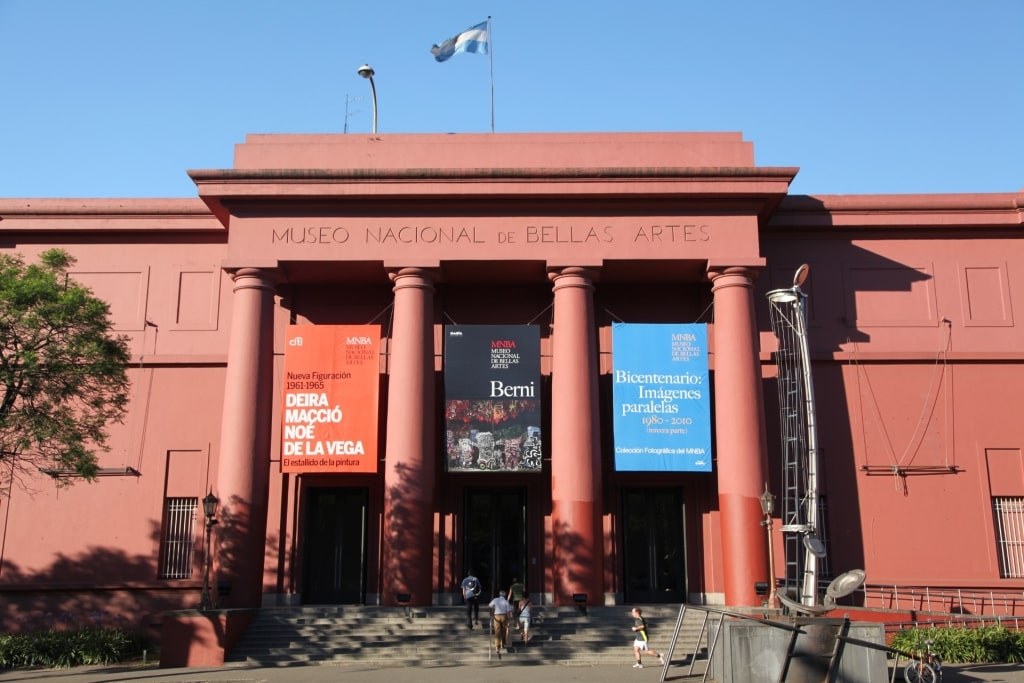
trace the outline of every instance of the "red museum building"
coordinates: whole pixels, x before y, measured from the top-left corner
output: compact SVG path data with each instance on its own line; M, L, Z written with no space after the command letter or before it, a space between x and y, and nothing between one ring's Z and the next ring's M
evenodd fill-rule
M807 263L808 340L817 406L822 577L864 569L863 602L880 606L902 592L1024 595L1023 333L1014 304L1024 301L1024 194L793 196L787 190L799 169L756 166L752 144L733 132L623 134L253 135L237 146L233 169L189 171L199 197L180 199L0 199L0 249L32 260L43 249L60 245L78 259L72 276L110 304L115 331L130 337L132 405L95 482L65 487L58 471L12 485L0 495L0 620L10 630L35 613L103 609L151 624L164 612L198 606L206 556L202 498L212 491L220 501L212 536L212 582L221 608L319 604L394 604L404 593L413 605L458 604L460 579L473 567L492 591L520 576L539 603L694 603L747 606L763 603L754 585L769 577L760 494L784 488L774 350L766 292L791 286L796 268ZM612 325L621 324L706 324L712 454L708 471L622 471L613 458ZM535 326L540 333L536 470L448 468L446 418L444 330L451 325ZM285 364L298 327L370 328L371 396L358 403L371 424L363 471L284 471ZM774 575L786 575L782 524L774 524Z

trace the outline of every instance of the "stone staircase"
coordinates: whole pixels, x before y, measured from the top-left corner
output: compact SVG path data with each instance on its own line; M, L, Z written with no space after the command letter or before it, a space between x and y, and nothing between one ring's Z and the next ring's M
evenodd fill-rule
M273 666L356 663L385 665L408 664L430 665L479 663L498 658L491 648L486 610L481 610L482 628L467 629L463 606L414 607L338 606L308 606L293 608L261 608L227 659L226 664ZM529 646L521 646L518 633L512 632L512 652L502 652L502 659L525 662L557 662L582 666L628 662L633 657L630 606L589 607L585 615L572 607L535 606ZM641 606L648 621L652 650L667 653L680 611L680 605ZM672 661L681 665L695 650L705 614L699 610L687 610L673 652ZM706 656L707 632L703 633L701 647Z

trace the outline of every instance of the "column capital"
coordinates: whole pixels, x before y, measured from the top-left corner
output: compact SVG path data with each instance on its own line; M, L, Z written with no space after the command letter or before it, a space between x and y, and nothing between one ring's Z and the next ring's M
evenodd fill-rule
M751 281L757 279L764 267L764 264L756 265L726 265L709 263L706 270L706 275L707 279L713 282L719 278L726 276L736 276L745 278Z
M420 267L401 267L399 268L388 268L387 273L389 278L394 284L394 289L413 287L432 289L434 284L440 279L440 272L438 268Z
M705 274L712 284L712 292L731 287L739 287L753 289L753 283L761 271L761 267L745 266L709 266Z
M547 277L554 285L555 289L565 286L579 286L593 288L593 284L597 278L600 272L600 268L595 267L575 266L568 266L564 267L548 267Z
M235 284L234 291L245 289L265 289L272 292L276 290L276 286L285 280L281 271L275 268L257 267L240 267L226 269Z

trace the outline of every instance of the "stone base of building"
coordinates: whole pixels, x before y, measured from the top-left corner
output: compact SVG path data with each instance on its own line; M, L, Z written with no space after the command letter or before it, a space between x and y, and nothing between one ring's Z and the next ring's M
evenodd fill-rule
M200 667L223 666L226 657L245 631L252 618L254 609L228 609L204 611L192 610L166 613L162 625L160 668Z

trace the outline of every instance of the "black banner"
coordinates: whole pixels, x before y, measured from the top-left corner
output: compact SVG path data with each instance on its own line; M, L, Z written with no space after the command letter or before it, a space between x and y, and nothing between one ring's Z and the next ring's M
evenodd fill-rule
M467 325L445 326L444 370L446 406L446 458L448 471L541 471L540 332L537 326Z

